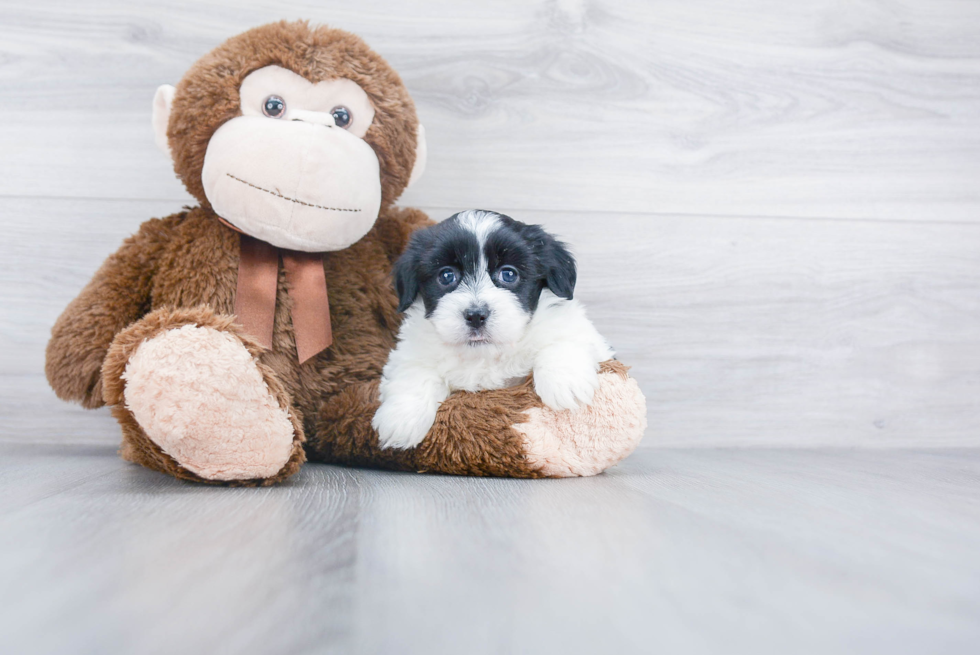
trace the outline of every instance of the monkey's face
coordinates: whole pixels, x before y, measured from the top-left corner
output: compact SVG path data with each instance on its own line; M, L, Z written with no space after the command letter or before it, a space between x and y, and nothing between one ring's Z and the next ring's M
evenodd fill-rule
M272 65L253 72L246 77L240 87L241 116L228 120L212 135L207 147L201 176L205 193L215 213L251 236L283 248L314 252L341 250L354 243L368 232L377 218L381 202L380 166L374 150L363 139L376 114L365 91L350 79L334 79L314 84L289 70Z
M153 122L157 144L172 157L175 171L193 197L242 232L282 248L312 252L336 251L352 245L370 230L382 209L389 206L424 170L426 155L424 131L415 114L414 104L399 76L358 37L340 30L286 21L260 26L229 39L196 62L177 86L161 85L154 100Z

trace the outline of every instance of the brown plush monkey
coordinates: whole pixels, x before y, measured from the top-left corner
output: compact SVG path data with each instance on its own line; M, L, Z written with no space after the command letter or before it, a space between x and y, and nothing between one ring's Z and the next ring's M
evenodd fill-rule
M527 477L592 475L619 461L634 449L645 428L645 401L619 362L604 363L593 406L577 412L552 412L538 401L530 381L508 390L455 394L442 405L431 433L413 450L380 450L371 425L380 374L400 323L389 272L412 230L431 222L419 210L394 208L393 203L424 166L424 135L411 99L397 74L356 36L335 29L283 22L256 28L231 39L197 62L176 87L161 87L155 100L153 123L161 146L171 154L176 173L201 206L143 224L102 267L56 322L47 351L46 375L59 397L93 408L109 403L123 430L122 457L183 479L209 483L267 485L288 478L308 459L342 464L458 474Z

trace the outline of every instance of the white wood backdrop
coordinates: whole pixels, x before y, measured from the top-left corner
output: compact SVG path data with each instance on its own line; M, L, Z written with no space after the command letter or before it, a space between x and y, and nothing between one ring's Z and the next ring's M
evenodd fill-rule
M468 206L495 208L544 225L571 241L581 260L581 296L647 393L651 426L644 445L745 445L980 446L980 2L949 0L811 0L514 1L473 3L376 0L353 2L4 2L0 6L0 346L0 437L9 440L72 438L114 441L118 432L105 413L87 414L58 402L42 380L43 350L52 321L110 252L145 219L174 212L190 200L153 144L148 118L156 85L176 82L191 63L226 37L270 20L304 17L359 33L399 70L415 98L430 141L429 171L402 201L441 217Z

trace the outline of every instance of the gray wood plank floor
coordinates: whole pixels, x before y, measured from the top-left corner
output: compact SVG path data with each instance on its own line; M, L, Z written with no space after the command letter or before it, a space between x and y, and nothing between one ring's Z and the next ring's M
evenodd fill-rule
M975 653L980 630L980 451L907 451L672 449L645 450L598 478L549 481L467 479L308 466L286 486L259 491L193 487L118 460L111 447L0 443L0 626L5 653L222 652L474 653Z
M462 653L976 653L980 640L980 3L958 0L783 1L779 0L499 0L488 3L375 0L340 2L41 0L0 2L0 526L0 653L256 652ZM429 137L429 171L402 201L441 218L466 207L492 207L547 226L573 244L581 265L579 294L648 395L651 428L637 454L595 479L546 481L464 479L309 466L284 487L266 490L205 489L182 484L118 460L118 428L105 410L89 412L56 401L40 374L49 326L108 254L143 221L192 202L153 143L148 114L156 86L176 82L192 62L226 37L270 20L302 17L358 32L399 70L414 97Z

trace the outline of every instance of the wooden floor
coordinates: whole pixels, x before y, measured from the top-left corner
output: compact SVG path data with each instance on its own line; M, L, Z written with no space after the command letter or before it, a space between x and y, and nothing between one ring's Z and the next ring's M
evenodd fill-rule
M523 0L214 1L34 0L0 5L0 518L0 653L158 652L561 653L975 653L980 651L980 35L980 3L963 0ZM440 218L470 206L497 209L545 226L569 241L580 262L578 294L647 395L650 429L636 455L597 479L536 482L430 477L308 466L285 487L269 490L198 489L123 463L115 454L119 430L106 411L86 412L56 400L42 376L44 345L56 316L118 244L148 218L168 215L192 202L153 143L149 111L156 86L177 81L194 60L231 35L273 19L304 17L357 32L398 69L414 97L429 140L429 169L401 201Z
M0 621L5 653L297 653L330 652L379 653L975 653L980 633L980 453L948 450L645 449L616 469L594 479L532 481L421 476L309 465L285 487L262 490L220 490L191 486L120 461L110 446L4 444L0 446Z

